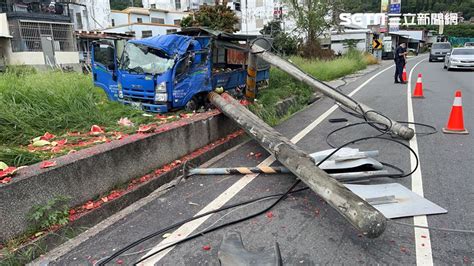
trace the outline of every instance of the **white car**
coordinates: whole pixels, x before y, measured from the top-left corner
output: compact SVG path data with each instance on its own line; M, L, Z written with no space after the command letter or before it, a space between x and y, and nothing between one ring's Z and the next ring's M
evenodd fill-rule
M469 69L474 70L474 47L463 47L461 48L453 48L450 53L447 54L445 58L444 64L444 68L448 70L448 71L452 69Z

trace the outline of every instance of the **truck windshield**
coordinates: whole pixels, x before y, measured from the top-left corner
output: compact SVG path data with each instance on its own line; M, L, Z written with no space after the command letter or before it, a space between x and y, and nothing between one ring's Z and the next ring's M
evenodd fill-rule
M132 43L128 43L125 48L123 53L123 57L120 63L120 69L128 71L131 73L144 74L161 74L165 72L171 68L174 64L174 59L167 58L165 54L159 50L146 46Z

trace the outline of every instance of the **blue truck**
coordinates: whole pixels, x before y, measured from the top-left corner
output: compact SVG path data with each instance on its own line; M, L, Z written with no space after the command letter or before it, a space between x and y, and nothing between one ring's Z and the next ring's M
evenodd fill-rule
M92 70L94 85L103 89L110 100L117 101L151 112L162 113L179 109L195 110L206 103L207 93L219 87L228 90L240 91L245 89L247 73L246 68L248 45L255 42L262 46L271 46L270 41L256 36L236 35L199 28L190 28L174 34L157 36L138 40L102 40L93 44L92 51ZM257 88L268 84L270 65L263 61L257 61Z

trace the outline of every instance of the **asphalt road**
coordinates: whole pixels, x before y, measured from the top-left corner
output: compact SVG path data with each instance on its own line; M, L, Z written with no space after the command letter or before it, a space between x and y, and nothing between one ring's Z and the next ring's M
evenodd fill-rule
M376 239L368 239L362 236L335 211L310 190L292 195L272 209L271 214L266 214L203 236L177 246L165 255L148 261L146 265L216 265L218 249L225 233L229 231L237 231L241 233L246 248L256 252L271 249L275 240L279 243L284 265L353 264L394 264L409 265L418 263L437 264L471 264L474 259L474 234L444 232L431 230L428 234L422 232L415 237L414 228L389 224L384 234ZM176 222L191 217L211 203L230 204L262 196L286 191L295 181L294 175L274 175L242 176L194 176L103 230L98 230L96 234L50 263L50 265L87 265L107 256L131 242ZM417 145L421 166L422 189L425 197L448 210L447 214L427 216L428 226L461 229L474 229L474 190L473 181L474 141L471 135L446 135L439 132L430 136L417 135ZM447 121L456 89L462 89L465 124L468 130L474 131L474 72L448 72L442 68L442 63L428 63L427 56L420 56L410 60L407 66L408 72L421 61L412 72L411 82L414 89L417 73L423 73L425 99L412 99L414 121L433 125L440 131ZM378 69L341 88L346 94L360 88L353 97L396 120L408 121L407 85L393 84L393 67L381 73L392 62L386 62ZM334 101L325 98L308 107L275 128L287 137L292 138L299 133L297 145L309 153L329 148L325 141L327 133L345 124L328 122L328 118L346 118L351 122L361 121L337 110L324 119L313 129L302 131L332 106ZM216 167L255 166L269 156L256 142L250 141L241 147L232 151L212 165ZM264 201L229 212L213 215L201 224L189 225L180 229L166 240L183 237L187 231L195 233L212 226L242 217L268 206L271 201ZM352 146L364 149L376 149L380 151L379 159L410 171L410 152L401 146L385 141L376 140ZM165 239L160 235L129 251L123 256L114 260L115 264L132 264ZM335 134L330 140L339 145L354 138L377 134L375 130L366 125ZM415 182L409 177L402 179L381 179L378 183L397 182L411 189ZM255 153L262 152L263 156L259 158L248 156L251 152ZM413 224L412 217L397 221ZM430 130L417 125L418 133Z

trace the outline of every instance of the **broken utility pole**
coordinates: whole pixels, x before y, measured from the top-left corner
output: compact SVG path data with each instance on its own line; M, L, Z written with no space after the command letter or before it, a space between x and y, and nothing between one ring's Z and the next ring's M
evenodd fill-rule
M272 128L226 93L220 95L212 91L209 95L209 100L227 116L233 120L249 134L249 135L256 140L279 161L334 208L352 224L356 228L369 238L374 238L379 236L384 232L386 225L386 218L380 212L356 195L315 165L314 159L311 157L285 137Z
M414 130L391 119L377 112L373 109L361 103L359 103L348 96L336 90L324 83L307 74L294 65L259 46L254 44L251 49L252 53L256 54L256 56L266 61L276 67L289 74L298 80L303 82L326 95L326 96L331 98L348 108L356 112L360 113L362 112L368 120L383 124L390 128L391 131L403 138L407 140L411 139L414 135Z

